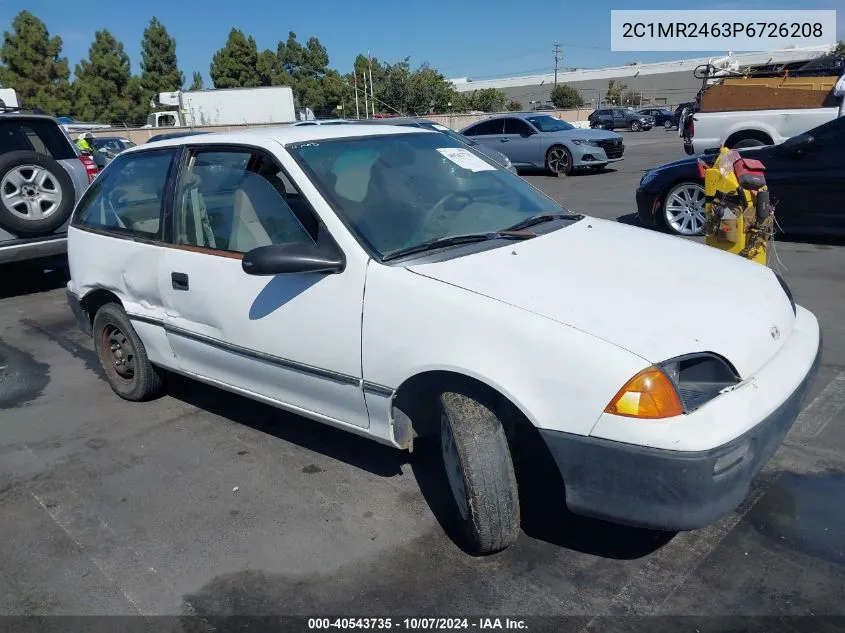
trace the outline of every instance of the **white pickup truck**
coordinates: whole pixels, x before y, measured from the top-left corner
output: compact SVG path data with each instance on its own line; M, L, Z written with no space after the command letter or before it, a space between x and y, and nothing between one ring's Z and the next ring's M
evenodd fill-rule
M684 132L684 149L687 154L694 155L723 146L738 148L779 144L788 138L804 132L836 118L838 114L838 107L823 107L825 108L755 110L751 111L701 112L694 113Z

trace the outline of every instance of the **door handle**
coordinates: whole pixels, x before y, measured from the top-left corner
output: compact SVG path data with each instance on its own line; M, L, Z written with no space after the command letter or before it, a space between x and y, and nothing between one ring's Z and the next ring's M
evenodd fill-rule
M187 274L183 273L175 272L171 272L172 285L173 289L178 290L189 290L189 279Z

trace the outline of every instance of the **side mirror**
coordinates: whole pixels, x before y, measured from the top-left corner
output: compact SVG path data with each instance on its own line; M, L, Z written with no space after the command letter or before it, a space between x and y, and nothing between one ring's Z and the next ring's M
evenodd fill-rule
M246 274L258 276L267 276L281 274L307 273L330 274L342 272L345 267L345 257L338 247L332 243L314 244L289 243L259 247L246 253L242 261L242 268Z
M807 133L806 133L787 138L782 144L782 148L786 151L792 153L800 153L810 147L815 141L814 137Z

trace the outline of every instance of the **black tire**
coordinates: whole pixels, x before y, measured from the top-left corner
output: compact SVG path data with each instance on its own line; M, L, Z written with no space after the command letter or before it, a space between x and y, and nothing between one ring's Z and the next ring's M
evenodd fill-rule
M5 195L15 191L16 185L10 180L4 180L19 168L24 175L33 172L26 168L31 167L43 170L49 174L42 185L32 189L33 195L54 191L62 197L53 207L44 208L45 217L38 219L26 218L30 211L24 202L9 207L4 200L5 196L0 196L0 226L19 236L34 236L48 234L60 227L68 220L74 208L76 195L72 180L65 168L52 158L30 151L15 151L0 156L0 185Z
M547 151L545 163L547 169L557 175L569 175L573 169L573 161L571 153L564 145L554 145Z
M744 148L765 146L767 144L759 139L749 138L738 141L732 144L731 149L739 149Z
M158 369L150 363L143 345L122 307L115 303L107 303L97 311L93 324L93 338L95 350L111 387L120 397L130 401L143 401L152 399L160 395L163 389L162 375ZM118 345L119 349L114 349L113 345ZM125 362L118 366L120 360ZM127 373L131 368L131 376Z
M520 506L516 479L510 450L502 424L493 412L478 400L466 394L448 391L441 394L442 417L441 422L441 456L455 503L458 518L470 552L479 555L488 554L503 550L515 542L520 530ZM451 448L446 447L450 436Z
M642 129L642 125L639 121L635 120L629 124L629 127L630 131L634 132L638 132Z
M666 131L670 131L671 130L673 126L673 122L668 120L664 122L664 128Z

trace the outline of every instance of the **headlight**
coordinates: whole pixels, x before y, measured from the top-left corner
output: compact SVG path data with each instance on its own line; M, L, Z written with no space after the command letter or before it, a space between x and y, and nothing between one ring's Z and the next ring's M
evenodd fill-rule
M795 302L794 297L788 285L782 277L776 272L774 273L790 302L794 315L797 315L796 303Z
M645 419L662 419L692 412L711 400L725 389L739 383L740 379L732 367L722 357L709 353L697 353L678 357L648 368L635 376L619 391L605 408L605 412L617 415Z
M571 142L576 145L593 145L593 141L588 139L571 139Z

